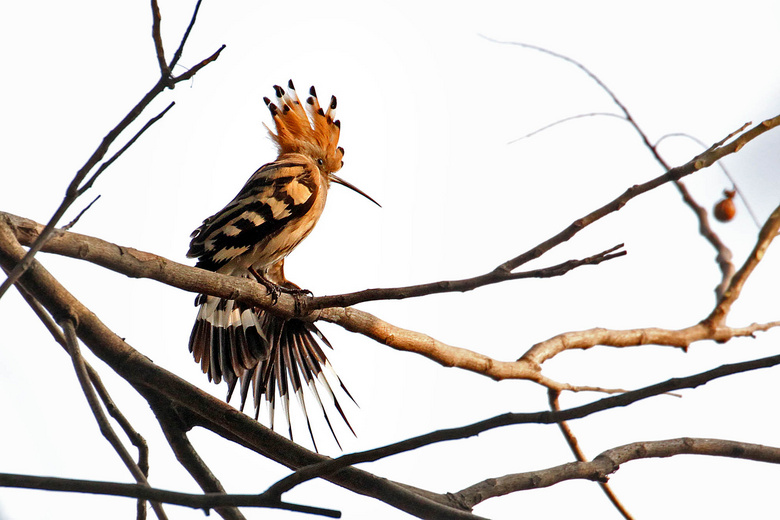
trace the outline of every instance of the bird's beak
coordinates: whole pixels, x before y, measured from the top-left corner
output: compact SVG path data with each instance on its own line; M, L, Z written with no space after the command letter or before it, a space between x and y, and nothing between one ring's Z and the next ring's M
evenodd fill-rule
M382 206L371 197L361 190L355 186L341 178L333 174L329 174L330 180L338 184L340 184L350 189L363 196L378 206L380 207Z

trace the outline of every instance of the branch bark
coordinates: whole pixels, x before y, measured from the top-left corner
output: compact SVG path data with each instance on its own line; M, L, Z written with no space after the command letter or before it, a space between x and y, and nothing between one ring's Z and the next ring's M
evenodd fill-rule
M488 499L518 491L546 487L568 480L581 479L603 482L623 464L630 461L648 458L662 458L684 454L704 455L734 458L780 464L780 448L720 439L685 438L656 441L636 442L605 451L589 462L573 462L543 470L513 474L486 480L453 494L465 507L472 507Z

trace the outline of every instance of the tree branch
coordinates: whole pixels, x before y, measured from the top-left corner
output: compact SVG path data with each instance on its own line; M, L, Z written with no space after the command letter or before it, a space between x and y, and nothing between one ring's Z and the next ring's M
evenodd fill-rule
M236 442L268 458L291 468L296 468L327 460L323 456L313 453L270 430L234 408L193 386L151 362L148 358L135 350L100 321L98 317L76 299L35 259L31 269L23 275L21 282L56 320L73 319L80 339L100 358L143 395L152 392L176 405L179 409L188 411L193 421L189 424L202 426L231 441ZM354 468L346 468L326 478L335 484L358 493L373 497L410 514L423 518L445 518L474 520L478 517L461 509L443 495L396 483ZM15 239L5 220L0 218L0 265L10 269L24 257L24 251Z
M316 478L324 478L346 467L361 463L371 462L394 455L414 450L431 444L468 438L496 428L520 424L556 424L586 417L599 412L620 407L624 407L645 399L683 389L698 387L716 379L754 370L780 365L780 355L743 362L724 365L708 371L686 377L676 378L618 395L608 397L580 406L558 411L546 411L527 413L507 413L464 426L435 431L384 446L323 461L300 469L271 486L264 494L274 497L280 497L283 493L304 482Z
M149 487L146 475L138 466L132 458L111 426L101 407L94 389L91 384L84 360L81 355L73 321L69 319L64 319L59 323L63 331L66 344L74 366L77 377L102 434L120 457L138 484ZM151 505L160 520L168 520L160 502L151 501Z
M581 479L603 482L623 464L629 461L650 458L662 458L684 454L704 455L734 458L780 464L780 448L727 440L695 438L680 438L658 441L636 442L605 451L590 462L574 462L542 470L508 475L489 479L464 489L453 494L465 507L471 507L488 499L518 491L546 487L568 480Z
M616 95L600 78L581 63L569 57L539 46L518 42L506 42L485 38L492 42L519 46L541 52L567 62L578 68L594 81L611 99L614 104L621 110L623 116L609 113L583 114L567 118L548 125L512 142L528 137L556 125L573 119L595 115L602 115L618 117L628 122L639 135L643 143L663 169L667 171L671 169L669 165L661 156L657 148L657 144L652 144L647 134L643 131L627 108ZM700 234L713 246L717 254L716 260L722 272L721 282L716 289L716 296L720 298L724 289L734 272L731 262L732 254L730 250L720 239L710 226L707 212L695 201L687 189L678 178L674 182L684 201L698 217Z
M104 481L83 480L52 477L44 477L4 473L0 473L0 487L6 487L95 494L135 498L189 507L206 511L219 507L260 507L287 510L335 518L341 517L340 511L285 502L272 502L261 496L254 494L247 495L203 494L191 494L172 491L135 484L128 484Z
M201 458L190 442L178 416L168 404L156 399L146 396L168 442L180 464L188 471L204 492L225 495L226 491L220 482ZM245 520L244 516L236 507L214 507L217 513L226 520Z
M404 287L377 289L372 289L332 296L313 297L310 302L304 302L304 310L309 311L332 307L345 307L369 301L398 299L402 299L451 292L464 292L489 285L512 280L531 278L547 278L561 276L576 268L586 265L597 265L605 261L625 255L626 251L620 251L624 244L620 244L597 254L580 260L571 260L545 268L522 272L510 272L498 269L475 277L457 280L443 281Z
M25 255L24 260L18 263L9 273L7 278L0 286L0 299L31 264L32 260L54 230L57 224L67 210L79 196L81 184L91 170L105 155L111 145L121 134L165 88L171 87L177 82L187 80L203 67L216 59L221 51L225 46L223 45L217 52L197 65L181 76L172 80L169 75L160 77L155 84L115 127L105 136L100 144L83 166L79 169L66 190L65 196L62 202ZM157 38L159 31L159 9L155 9L157 1L153 1L153 25L157 24L156 30L153 26L153 34L155 39L155 47L162 53L162 42ZM200 3L199 1L191 22L182 40L182 44L176 54L180 54L183 46L194 22Z
M739 296L745 283L764 256L767 250L780 230L780 206L778 206L769 217L760 230L757 243L743 265L731 280L712 313L702 322L709 326L717 327L723 324L733 304Z
M511 271L524 264L541 256L554 247L568 240L586 227L607 215L620 209L631 200L641 194L656 188L668 182L676 181L699 170L710 166L723 157L737 152L748 142L774 127L780 124L780 114L759 124L747 131L743 131L745 127L731 134L685 164L671 169L662 175L642 184L632 186L615 199L574 222L556 235L500 266L504 270ZM740 132L742 133L729 143L724 143Z
M625 330L594 329L564 333L534 345L517 361L500 361L471 350L446 344L425 334L392 325L369 313L355 308L332 307L310 313L305 319L320 319L340 325L347 330L361 334L396 349L420 354L444 366L465 369L497 380L510 379L526 379L556 390L579 391L621 392L623 389L608 389L596 386L581 386L558 382L545 377L541 372L541 364L567 349L586 349L597 345L624 347L652 344L686 349L694 342L708 340L723 342L735 337L753 336L757 332L780 326L780 321L737 327L730 327L720 324L701 323L679 330L648 328ZM67 232L58 232L46 245L45 251L86 260L132 277L150 278L187 291L208 294L258 305L282 316L291 317L296 315L295 298L287 294L281 294L275 304L265 287L250 280L227 276L180 264L156 255L121 246L83 235ZM41 224L5 213L0 213L10 225L14 233L23 244L35 240ZM744 276L735 279L744 280Z
M567 421L560 421L557 424L565 440L578 462L587 462L588 460L581 448L577 439ZM599 481L599 485L605 495L625 520L633 520L633 517L618 498L607 481ZM548 390L548 395L551 411L556 412L560 412L560 407L559 398L560 392L552 390Z
M88 363L84 361L90 382L97 393L110 416L115 419L138 452L138 459L137 466L144 475L148 476L149 466L149 449L145 438L137 432L112 399L96 370ZM57 325L43 306L21 285L16 284L16 288L53 337L56 342L60 344L67 354L69 349L64 335L61 328ZM139 500L137 519L141 520L146 517L146 500Z

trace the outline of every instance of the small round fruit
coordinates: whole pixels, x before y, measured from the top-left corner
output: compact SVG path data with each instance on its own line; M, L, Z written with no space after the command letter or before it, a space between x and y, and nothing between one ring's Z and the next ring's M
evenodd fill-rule
M722 222L727 222L731 221L734 217L736 213L736 208L732 197L727 196L721 200L715 205L714 210L714 215L716 219Z

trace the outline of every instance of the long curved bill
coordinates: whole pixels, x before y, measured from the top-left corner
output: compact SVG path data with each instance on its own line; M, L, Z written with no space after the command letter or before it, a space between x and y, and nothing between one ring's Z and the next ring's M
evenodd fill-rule
M363 196L381 208L381 205L371 197L361 190L355 186L343 179L333 174L329 174L329 178L334 182L342 185L350 189Z

